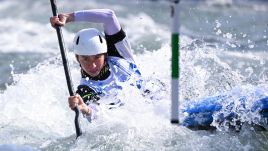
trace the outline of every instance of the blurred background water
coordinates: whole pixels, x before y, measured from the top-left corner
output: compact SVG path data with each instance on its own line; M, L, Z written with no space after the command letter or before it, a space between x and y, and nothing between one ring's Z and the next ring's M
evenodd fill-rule
M192 131L182 126L173 126L169 124L170 98L169 94L170 82L170 27L171 23L170 10L170 2L162 0L151 1L147 0L106 0L100 1L94 0L58 1L59 12L69 12L82 9L107 8L114 10L122 26L127 33L134 52L136 61L142 72L143 76L149 79L159 79L166 85L167 89L164 94L159 94L162 99L153 105L147 105L148 100L131 88L124 90L120 97L128 102L126 106L118 110L108 111L104 110L101 117L91 125L82 119L82 127L85 133L78 141L73 142L74 137L73 112L69 109L66 101L68 96L55 30L49 25L49 18L52 14L49 1L33 0L0 0L0 103L0 122L0 144L7 144L28 145L41 150L264 150L268 148L266 132L258 132L248 129L242 130L239 134L219 130L215 132L199 131ZM249 89L257 86L267 88L268 74L267 69L268 59L268 2L264 0L182 0L180 4L181 14L181 56L180 99L184 100L200 98L217 94L228 91L234 88ZM82 28L90 27L103 28L99 24L89 23L71 23L63 28L64 39L69 52L68 56L70 60L71 71L75 86L79 83L79 69L72 52L72 39L75 33Z

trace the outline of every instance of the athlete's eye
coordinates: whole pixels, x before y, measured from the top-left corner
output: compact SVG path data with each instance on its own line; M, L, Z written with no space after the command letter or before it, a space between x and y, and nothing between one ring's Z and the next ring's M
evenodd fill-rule
M97 55L96 54L95 59L99 59L103 56L101 55Z
M89 57L82 57L82 60L85 61L89 61Z

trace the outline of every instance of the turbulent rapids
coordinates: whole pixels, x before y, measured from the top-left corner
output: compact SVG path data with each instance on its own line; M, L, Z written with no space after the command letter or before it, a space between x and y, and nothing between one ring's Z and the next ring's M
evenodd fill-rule
M195 2L182 2L181 15L182 22L181 31L181 48L180 61L181 69L179 93L180 97L180 117L181 125L170 125L170 90L171 86L170 79L170 60L171 56L170 37L170 8L168 3L161 1L156 2L142 1L107 0L99 2L95 0L59 1L59 11L71 11L90 8L109 8L115 11L131 42L136 62L147 85L154 92L147 96L142 95L139 91L128 83L122 84L124 88L116 97L124 102L124 106L117 109L109 109L105 106L101 106L101 112L97 119L91 123L81 117L81 124L84 134L75 142L74 113L69 109L67 101L68 93L54 29L50 27L48 19L51 14L49 1L27 0L23 3L18 0L9 1L3 0L0 3L0 41L1 45L0 52L1 56L0 65L1 76L0 111L0 149L14 148L14 150L25 148L31 150L145 150L267 150L267 132L258 130L266 127L268 86L267 82L268 76L267 41L268 23L266 15L268 11L267 3L259 1L248 3L233 1L226 5L221 2L217 3ZM75 86L79 84L80 72L70 45L66 46L71 49L68 54L73 81ZM63 33L66 44L71 43L75 32L82 28L97 25L93 24L81 24L80 26L70 25L63 29ZM209 125L214 127L214 131L200 130L194 131L186 127L195 124L203 126ZM14 9L19 11L22 13L14 13ZM256 130L254 126L263 126ZM233 127L239 133L232 131Z

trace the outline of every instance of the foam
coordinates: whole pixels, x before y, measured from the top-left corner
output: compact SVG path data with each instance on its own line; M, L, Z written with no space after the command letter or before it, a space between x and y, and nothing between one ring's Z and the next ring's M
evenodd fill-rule
M88 148L97 143L97 148L107 148L112 149L117 147L127 149L134 148L141 143L140 149L148 149L149 146L154 149L163 148L166 142L169 149L180 146L185 150L193 148L185 144L192 143L198 148L207 149L210 147L208 142L221 141L217 136L206 136L208 133L200 135L182 127L174 127L169 124L169 116L170 100L169 91L170 85L169 81L170 77L170 46L167 44L157 51L146 51L141 55L135 55L137 63L140 67L142 74L149 79L157 78L166 84L167 90L160 100L153 102L148 98L142 97L137 89L126 84L126 88L120 93L119 98L125 101L126 105L121 108L114 110L108 110L103 107L98 119L90 124L83 118L81 125L85 133L71 149L76 150ZM14 75L15 83L7 88L0 96L2 105L0 108L3 113L1 118L3 130L8 133L11 130L21 130L13 134L7 139L4 134L0 136L1 141L24 144L30 141L38 146L43 146L44 149L56 143L64 144L70 141L61 139L65 137L70 138L74 133L73 117L74 113L68 108L67 101L68 94L64 75L61 63L58 56L45 62L34 68L25 74ZM208 83L201 82L204 77L210 77L209 72L199 67L190 66L203 57L208 59L208 55L182 50L183 63L182 70L182 79L181 88L181 98L194 98L194 95L185 92L195 88L195 96L199 97L205 94L209 94L206 85ZM69 54L71 70L75 86L79 81L80 73L75 61L74 54ZM232 139L235 148L240 146L239 139L236 137ZM209 57L218 60L214 51L210 51ZM20 133L29 137L26 141L19 137ZM219 133L221 139L228 138L228 135ZM185 80L187 73L192 82ZM227 66L219 60L219 66ZM187 136L191 136L195 140L187 139ZM51 138L59 140L49 142ZM167 142L172 141L176 142L174 145ZM193 53L197 56L192 57ZM223 143L228 143L228 140ZM230 78L236 78L231 76Z
M39 151L29 146L23 146L11 144L4 144L0 145L0 150L5 151Z
M0 41L1 46L0 51L1 52L5 53L16 52L24 52L47 53L53 53L58 52L60 51L55 51L55 47L56 49L58 45L58 42L55 30L49 25L51 24L46 24L46 25L35 22L24 20L22 19L7 18L3 19L0 19L0 29L1 27L0 34L1 34ZM63 28L63 34L65 38L66 43L71 43L73 35L73 34L69 33L65 30Z
M202 131L195 132L181 126L171 125L169 121L170 113L170 85L171 68L170 64L171 52L169 41L170 34L167 26L155 22L147 13L140 13L136 15L129 15L125 18L120 18L132 44L137 47L145 42L158 43L150 48L143 49L134 56L143 76L147 79L160 79L166 86L164 93L159 93L159 100L153 101L146 97L141 96L138 90L126 84L121 84L126 88L117 96L125 102L125 106L114 110L107 110L103 105L98 119L89 124L85 119L81 118L81 127L84 133L77 141L73 142L75 136L74 121L74 112L69 109L67 101L68 93L63 69L58 52L56 34L49 24L44 25L40 23L23 19L14 20L10 18L0 19L1 29L10 31L5 36L5 32L1 32L1 52L22 52L55 53L55 57L50 58L24 74L13 74L14 81L0 96L0 109L1 113L0 120L0 142L6 144L29 144L43 150L132 150L172 150L180 148L180 150L227 150L231 148L236 150L256 148L261 149L265 140L264 134L253 132L248 129L242 130L240 134L234 134L227 131L217 131L213 133ZM224 60L224 55L227 59L236 60L257 61L261 58L266 63L265 53L257 52L243 53L220 50L218 46L210 47L204 42L192 38L187 34L181 36L181 57L180 97L181 103L187 103L187 99L195 99L220 93L245 84L244 79L251 77L236 71L230 63ZM80 73L73 53L68 53L71 71L75 87L79 83ZM267 78L258 79L256 83L247 82L250 89L256 85L262 86L266 84ZM73 34L64 30L66 45L71 43ZM95 3L92 7L99 7L101 3L89 1L85 7ZM80 1L66 7L81 6ZM119 5L120 9L124 11L128 9ZM265 63L257 67L265 68ZM188 28L182 26L183 32ZM65 6L60 3L60 7Z

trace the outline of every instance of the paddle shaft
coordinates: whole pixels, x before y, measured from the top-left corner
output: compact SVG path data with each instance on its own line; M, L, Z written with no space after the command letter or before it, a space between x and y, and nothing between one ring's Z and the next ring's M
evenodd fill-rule
M65 48L62 36L62 32L61 27L57 26L55 27L56 29L57 35L60 49L62 60L64 68L66 80L70 96L74 96L73 84L71 78L69 68L69 64L67 59L66 54ZM82 132L79 123L79 111L78 107L76 107L73 109L75 112L75 121L74 119L75 125L77 139L81 134L82 136ZM56 0L50 0L53 16L57 16L57 9Z

